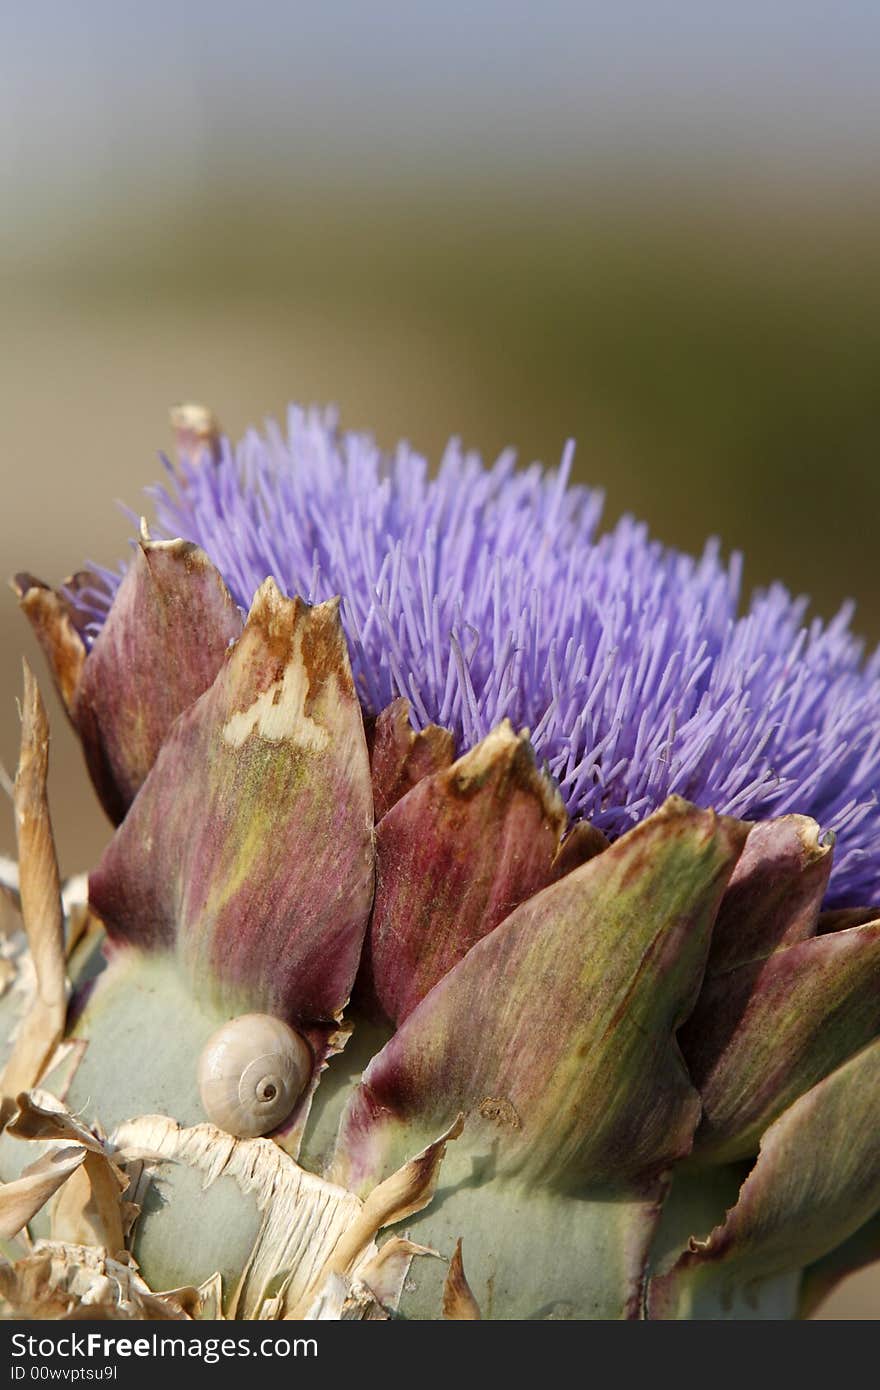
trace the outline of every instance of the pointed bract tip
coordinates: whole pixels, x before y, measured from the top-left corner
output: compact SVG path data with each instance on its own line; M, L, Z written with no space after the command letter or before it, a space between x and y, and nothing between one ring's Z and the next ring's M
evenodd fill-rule
M48 719L36 677L26 657L22 661L23 683L23 695L21 707L21 720L23 728L22 742L34 745L47 743L49 735Z
M504 719L477 744L453 763L447 773L451 785L459 794L467 795L479 789L493 776L510 777L538 797L549 820L559 823L561 833L567 823L567 813L557 785L546 772L539 768L527 730L516 733L509 719Z
M792 815L791 820L797 825L797 832L806 857L811 862L823 859L833 851L835 840L834 832L823 833L819 824L811 817L799 815Z
M288 598L282 591L273 576L268 576L261 584L254 594L247 617L247 621L268 621L275 615L281 613L293 615L301 601L297 598Z
M169 412L170 420L180 458L195 464L203 455L214 461L219 458L221 431L216 416L209 408L201 404L190 402L173 406Z
M462 1238L458 1237L450 1263L443 1291L442 1308L444 1318L448 1320L481 1320L482 1316L478 1303L468 1283L464 1270L462 1255Z
M17 572L8 579L9 587L19 600L23 599L32 589L49 589L44 582L27 572Z
M285 665L294 659L304 667L312 692L323 687L329 677L334 677L340 690L353 699L355 694L347 641L341 623L338 599L332 599L313 606L308 604L299 596L289 598L284 595L274 579L269 576L255 594L246 622L245 637L258 631L267 647L271 648Z

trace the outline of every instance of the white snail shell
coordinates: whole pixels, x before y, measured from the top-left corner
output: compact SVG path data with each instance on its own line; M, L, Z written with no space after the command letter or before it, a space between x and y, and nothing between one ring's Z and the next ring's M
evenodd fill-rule
M237 1016L216 1030L204 1046L198 1063L198 1084L205 1113L213 1123L235 1137L250 1138L266 1134L277 1128L291 1112L310 1079L314 1064L312 1052L304 1038L281 1020L270 1015L254 1013Z

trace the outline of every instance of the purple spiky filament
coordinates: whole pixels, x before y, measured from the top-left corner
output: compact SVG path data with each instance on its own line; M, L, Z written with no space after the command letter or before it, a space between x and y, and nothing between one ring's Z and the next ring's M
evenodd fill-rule
M235 450L224 440L217 463L183 461L170 488L153 489L161 535L194 540L206 550L243 608L269 573L286 591L317 602L339 592L357 686L365 709L374 714L401 693L409 698L417 725L433 721L453 729L460 752L473 745L504 717L531 730L535 749L558 781L569 813L589 818L613 838L676 794L728 814L756 819L793 811L809 815L838 838L829 902L855 904L880 895L880 857L873 851L880 827L880 656L864 657L863 646L849 630L849 606L830 623L805 622L807 604L778 585L754 594L740 617L740 557L723 564L717 542L710 542L699 560L663 547L629 516L600 536L601 493L567 483L573 450L567 447L559 471L517 470L509 452L490 467L451 442L433 479L425 460L404 444L387 457L369 436L338 432L333 414L290 410L287 436L270 424L264 438L251 430ZM97 631L107 608L100 594L88 613Z

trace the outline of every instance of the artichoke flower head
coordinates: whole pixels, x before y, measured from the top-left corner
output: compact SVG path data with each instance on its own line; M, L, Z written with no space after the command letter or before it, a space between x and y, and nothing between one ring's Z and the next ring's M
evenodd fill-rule
M866 658L844 611L824 625L778 585L740 602L740 566L711 543L697 560L662 547L631 517L600 533L601 496L569 482L571 448L557 471L517 470L507 454L490 467L451 443L435 474L405 445L388 457L366 436L340 433L332 415L291 410L286 435L273 425L232 447L205 410L177 411L178 459L122 571L85 570L56 590L25 574L15 580L116 833L75 906L58 886L45 803L45 726L36 686L29 677L17 798L20 902L37 976L36 1002L7 1045L0 1161L13 1189L23 1139L55 1144L31 1220L67 1273L87 1280L97 1258L137 1260L136 1314L164 1288L175 1315L222 1308L227 1316L327 1316L651 1318L796 1316L810 1310L841 1275L880 1255L880 915L880 655ZM22 1252L11 1250L0 1293L20 1303Z

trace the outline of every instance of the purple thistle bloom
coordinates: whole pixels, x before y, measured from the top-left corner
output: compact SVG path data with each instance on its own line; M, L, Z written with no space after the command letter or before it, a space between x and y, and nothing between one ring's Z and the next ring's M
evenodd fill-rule
M339 433L334 415L292 408L287 439L271 424L264 439L251 430L234 451L226 440L217 464L183 462L171 490L153 488L160 536L190 539L204 548L243 609L270 573L285 591L317 602L338 593L363 708L375 714L399 694L408 697L417 726L433 721L452 729L463 752L504 718L530 729L536 751L557 780L569 811L616 837L659 806L670 793L748 820L794 812L812 816L838 839L829 902L855 904L880 897L880 858L875 854L880 780L880 652L865 660L862 643L850 632L851 605L827 624L805 621L807 604L777 585L756 593L739 617L741 563L735 554L725 566L713 540L698 560L664 547L630 516L599 536L602 493L567 483L573 450L567 446L559 471L515 470L514 455L505 452L490 469L453 440L432 479L426 461L404 444L389 458L365 435ZM105 573L110 592L72 595L98 632L120 576Z

